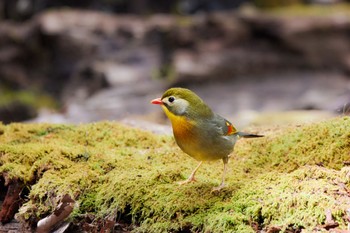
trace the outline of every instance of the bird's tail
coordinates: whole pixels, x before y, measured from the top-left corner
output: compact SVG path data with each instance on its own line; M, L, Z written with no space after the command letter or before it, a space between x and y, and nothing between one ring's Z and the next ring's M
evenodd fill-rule
M239 137L248 138L253 138L264 137L264 135L260 135L247 133L243 132L239 132L237 133Z

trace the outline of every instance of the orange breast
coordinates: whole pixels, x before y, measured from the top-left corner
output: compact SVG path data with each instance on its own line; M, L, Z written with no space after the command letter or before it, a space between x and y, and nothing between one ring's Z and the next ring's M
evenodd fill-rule
M193 157L195 157L198 153L199 152L195 149L197 146L196 135L194 135L193 126L194 128L194 122L191 121L182 116L177 116L172 113L165 107L163 107L163 109L167 116L170 120L172 124L173 131L175 139L180 148L186 153Z
M172 123L173 130L175 137L184 139L188 139L192 136L192 132L191 130L192 126L191 122L190 122L184 118L180 117L176 117L179 119L174 119L171 121Z
M185 141L186 140L190 140L193 135L193 131L192 130L193 126L193 122L190 121L184 117L180 116L175 116L170 118L172 125L174 135L177 140Z

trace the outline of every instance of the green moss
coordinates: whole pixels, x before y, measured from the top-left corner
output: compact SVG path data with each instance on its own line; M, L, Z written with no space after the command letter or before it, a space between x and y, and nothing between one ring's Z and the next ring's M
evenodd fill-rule
M71 220L80 221L87 213L97 219L102 219L114 213L129 219L137 225L134 232L165 232L186 230L204 232L254 232L254 227L279 226L283 229L296 228L305 228L309 230L325 221L325 211L329 209L341 227L345 228L346 222L343 218L349 205L346 187L349 187L350 168L344 166L344 162L350 161L350 117L342 117L320 123L267 132L266 137L259 139L241 139L236 146L236 151L230 160L229 169L227 176L227 186L221 193L210 193L212 187L218 184L222 173L222 161L204 164L198 172L198 182L180 186L175 184L189 175L197 162L180 151L170 136L158 136L112 122L106 122L78 125L22 124L0 125L0 171L10 177L21 179L30 187L30 192L18 215L23 221L36 221L51 212L63 195L70 194L77 203Z
M239 166L255 170L272 171L270 170L285 171L292 171L301 166L306 165L323 165L332 168L339 169L343 166L343 162L350 159L349 150L350 140L349 121L348 117L336 119L317 124L308 125L301 127L292 127L276 135L272 134L260 140L250 140L240 141L243 145L237 148L235 157L241 160ZM243 162L240 158L244 158Z
M267 9L264 11L267 13L278 16L297 17L301 17L305 16L309 17L325 17L335 15L339 16L340 15L348 16L350 12L350 4L346 3L341 3L341 4L319 5L306 5L298 4L286 7L279 7Z
M16 91L0 86L0 107L6 106L10 104L15 102L34 107L36 109L44 107L49 108L56 108L58 107L58 103L50 96L46 94L38 92L39 91L33 90L22 90Z
M280 7L284 7L293 5L297 4L301 4L303 2L300 0L255 0L253 1L255 5L261 8L269 8Z

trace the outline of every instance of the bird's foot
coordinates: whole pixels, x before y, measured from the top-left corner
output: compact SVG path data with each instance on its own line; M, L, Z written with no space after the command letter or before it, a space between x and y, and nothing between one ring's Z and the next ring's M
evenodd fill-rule
M183 185L191 182L195 182L197 180L195 178L191 176L192 177L190 177L187 179L183 181L178 182L179 185Z
M217 187L215 187L211 190L211 194L212 193L220 192L221 189L225 187L225 185L226 184L222 183Z

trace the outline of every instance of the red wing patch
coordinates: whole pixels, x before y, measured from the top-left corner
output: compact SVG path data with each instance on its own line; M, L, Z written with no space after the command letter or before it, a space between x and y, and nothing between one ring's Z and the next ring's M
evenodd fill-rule
M227 131L227 135L231 135L237 132L236 128L229 122L227 121L225 122L228 130Z

